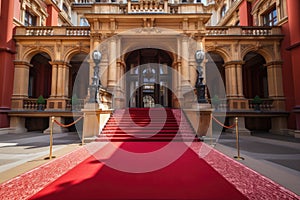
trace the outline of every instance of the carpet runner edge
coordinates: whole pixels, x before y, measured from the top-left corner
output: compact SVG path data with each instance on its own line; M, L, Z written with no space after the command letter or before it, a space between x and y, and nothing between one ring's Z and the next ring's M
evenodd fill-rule
M206 156L202 158L215 170L243 194L250 199L300 199L300 197L284 187L264 176L242 164L204 143L200 143L210 149L210 153ZM87 149L83 146L59 158L53 160L29 171L5 182L0 185L0 199L25 199L29 198L38 192L64 174L91 156ZM199 150L195 144L190 148L198 155ZM247 177L247 183L242 182L238 177ZM221 159L225 162L220 162Z
M233 185L243 194L250 199L270 199L275 200L292 199L299 200L300 196L299 196L286 188L267 177L257 172L243 164L208 145L209 144L201 143L210 151L208 155L202 158L214 169L229 182ZM199 149L192 144L191 149L197 154L199 154ZM241 177L247 177L242 180L241 181ZM223 160L223 162L219 161Z

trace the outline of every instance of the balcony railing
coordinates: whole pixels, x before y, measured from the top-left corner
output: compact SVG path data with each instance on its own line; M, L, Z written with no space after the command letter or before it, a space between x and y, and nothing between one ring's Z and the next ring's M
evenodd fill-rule
M254 103L253 99L248 99L249 109L250 110L266 111L270 111L274 108L273 105L273 100L271 99L261 99L261 103L259 104ZM212 104L212 100L210 99L209 98L209 103L211 103L213 108L220 111L229 111L230 109L228 102L228 99L219 99L219 102L216 104Z
M91 4L95 2L95 0L75 0L74 4Z
M17 27L16 30L16 36L25 36L23 35L30 36L56 36L54 35L61 36L89 36L90 34L90 27L87 27L76 26L72 27Z
M209 36L224 36L228 35L229 36L233 35L246 36L261 36L278 35L282 35L280 27L244 27L240 26L232 27L219 27L209 26L211 27L206 27L207 32L206 35Z
M40 106L37 102L37 98L30 98L28 99L24 99L23 102L23 109L26 110L42 110L46 109L46 105L48 104L40 104Z
M37 110L43 110L47 109L47 104L48 103L39 105L37 102L37 98L28 98L23 100L23 109L26 110L32 110L30 111ZM72 105L70 98L68 101L67 99L66 110L72 111L70 110L75 111L76 110L80 110L84 107L85 101L84 99L78 99L75 105Z
M56 36L54 35L61 36L89 36L90 34L90 27L87 27L76 26L72 27L17 27L15 36L21 35L24 36L24 35L29 36ZM281 35L281 31L280 27L206 27L207 32L206 35L209 36L231 36L235 35L240 36L262 36L277 35Z
M253 99L249 99L248 101L249 105L249 109L254 110L269 111L273 109L273 100L271 99L262 99L261 103L258 104L253 101Z

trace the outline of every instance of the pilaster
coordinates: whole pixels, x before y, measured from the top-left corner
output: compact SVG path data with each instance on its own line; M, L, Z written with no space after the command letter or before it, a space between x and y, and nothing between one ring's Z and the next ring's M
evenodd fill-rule
M225 66L226 87L227 99L228 99L229 109L234 110L239 109L244 110L249 108L248 100L245 99L243 94L243 90L242 69L242 65L245 63L242 61L231 61L224 64Z
M116 86L117 80L117 54L117 40L116 36L112 36L109 41L110 45L109 50L109 60L108 77L108 89L109 91L113 91Z
M23 61L16 61L14 62L15 68L14 73L14 77L16 77L14 80L13 92L12 99L12 108L15 109L22 109L23 107L23 100L24 98L28 98L28 93L29 75L30 67L32 67L32 65L27 62Z
M57 61L49 63L52 65L52 76L51 89L51 93L50 97L47 101L47 109L65 109L67 104L68 97L69 79L69 70L70 66L68 63L60 61Z
M266 64L268 76L268 87L269 97L273 99L273 108L276 110L285 110L285 100L283 91L282 72L282 62L280 61L275 61Z

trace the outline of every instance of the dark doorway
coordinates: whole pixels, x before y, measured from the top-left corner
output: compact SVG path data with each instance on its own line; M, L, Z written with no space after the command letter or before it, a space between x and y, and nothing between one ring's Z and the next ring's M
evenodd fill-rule
M128 107L155 107L159 105L165 107L172 107L172 72L170 67L172 63L172 59L167 52L162 50L148 48L150 49L142 49L133 51L129 53L126 60L127 72L128 72L126 78L127 83L126 87L127 95L127 103Z

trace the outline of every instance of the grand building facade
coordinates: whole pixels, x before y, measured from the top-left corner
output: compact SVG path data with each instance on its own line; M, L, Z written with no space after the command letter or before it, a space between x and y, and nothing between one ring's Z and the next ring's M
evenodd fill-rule
M198 1L157 1L153 0L133 1L97 1L92 0L62 1L48 1L17 1L16 6L21 6L19 25L15 17L15 32L13 37L15 42L15 54L11 53L13 70L7 74L12 78L10 96L6 97L7 111L1 111L2 119L8 119L10 132L19 132L48 129L50 116L58 116L62 123L72 121L72 101L76 96L78 112L89 99L90 93L88 89L92 83L95 72L95 64L91 55L94 50L98 50L102 54L99 74L102 87L106 92L112 94L112 99L109 103L112 108L137 107L152 107L158 104L164 107L180 108L189 106L191 96L186 95L187 88L194 88L197 80L197 65L194 55L199 48L207 54L202 64L204 81L207 86L206 98L210 104L214 97L218 98L218 109L226 115L226 123L230 123L238 115L241 128L245 131L271 131L277 133L292 133L299 131L297 109L298 102L295 77L294 64L299 63L293 53L298 49L297 43L288 50L283 47L289 43L284 27L293 22L288 16L287 6L296 1L208 1L206 5ZM43 109L38 111L37 99L41 96L47 100ZM259 98L259 108L254 100ZM281 13L275 16L273 10L275 5L275 14ZM218 71L211 71L214 67Z

